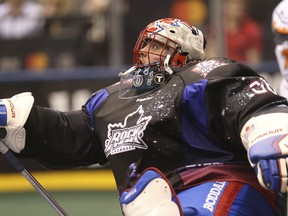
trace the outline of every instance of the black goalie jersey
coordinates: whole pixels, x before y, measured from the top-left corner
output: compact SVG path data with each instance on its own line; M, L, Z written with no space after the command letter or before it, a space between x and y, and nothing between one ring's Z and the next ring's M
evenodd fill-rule
M201 167L225 163L247 163L246 151L242 143L239 135L243 125L252 114L262 107L284 102L284 99L276 95L274 91L265 80L244 65L224 59L211 59L199 63L193 66L188 66L168 79L164 85L151 92L127 99L119 99L119 85L117 84L97 92L88 102L85 107L90 124L93 128L102 150L114 171L117 183L127 188L127 182L128 169L131 164L137 164L137 172L141 174L147 167L156 167L166 174L183 167Z
M64 113L38 107L34 107L26 125L27 133L27 146L21 154L26 157L27 152L34 157L39 157L44 164L53 168L72 166L81 166L96 163L104 164L108 162L112 168L120 194L130 186L133 175L140 175L146 168L155 167L162 171L171 181L175 189L211 180L236 180L252 184L259 185L254 173L248 162L245 149L241 142L240 132L244 124L251 116L263 111L268 107L286 103L285 99L277 95L273 89L264 79L249 68L241 64L227 59L213 58L196 64L187 66L167 79L163 85L150 92L133 97L123 99L119 98L119 83L100 90L94 94L84 106L82 111Z

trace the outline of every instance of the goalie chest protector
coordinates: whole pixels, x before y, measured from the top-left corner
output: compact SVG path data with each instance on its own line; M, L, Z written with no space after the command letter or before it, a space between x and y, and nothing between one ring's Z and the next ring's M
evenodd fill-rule
M104 100L100 104L93 112L94 118L94 131L98 140L102 145L103 151L107 158L114 173L118 189L123 192L128 186L129 166L137 163L137 173L141 173L149 167L155 167L161 170L164 174L189 164L210 162L229 161L235 160L247 162L245 150L241 142L234 119L238 112L246 106L242 102L237 105L233 104L233 115L225 120L227 128L221 128L223 121L221 111L226 105L225 98L231 96L230 91L234 91L235 86L244 87L246 82L237 78L243 76L254 79L259 79L258 75L250 69L226 59L212 59L193 65L189 65L179 72L169 77L165 84L150 92L134 97L123 99L119 98L119 83L111 86L101 91L106 91ZM187 86L192 87L195 98L188 96L193 110L183 109L183 98L187 97L184 90ZM259 100L274 100L275 94L270 97L259 97ZM202 120L203 130L194 124ZM187 145L193 145L190 149L187 154ZM225 140L225 134L229 134L229 139ZM205 151L198 151L200 145ZM201 120L204 115L207 119ZM198 89L198 84L203 86ZM231 87L227 87L230 81ZM185 133L186 139L182 138Z

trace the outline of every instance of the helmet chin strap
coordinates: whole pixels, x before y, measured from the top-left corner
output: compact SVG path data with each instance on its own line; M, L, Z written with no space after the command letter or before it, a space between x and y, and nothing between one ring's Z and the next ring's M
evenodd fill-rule
M164 67L165 71L169 73L169 75L172 75L174 73L172 69L171 69L169 65L169 61L171 57L171 56L172 55L168 54L165 59L164 62ZM135 70L136 68L136 66L133 66L126 71L120 72L119 75L120 76L126 75Z
M121 76L126 75L135 70L136 68L136 66L133 66L126 71L120 72L118 76Z
M169 73L169 75L172 75L173 74L173 70L171 69L169 65L169 61L171 57L171 56L172 55L168 54L165 59L164 62L164 67L165 71Z

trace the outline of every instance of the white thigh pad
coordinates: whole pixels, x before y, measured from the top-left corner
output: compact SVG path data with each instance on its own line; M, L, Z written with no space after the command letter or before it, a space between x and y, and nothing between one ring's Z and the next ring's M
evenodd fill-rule
M148 170L140 177L135 186L131 188L128 192L124 192L121 197L120 202L121 200L122 209L125 216L159 216L163 215L168 216L181 216L180 204L175 202L175 197L176 195L173 189L168 182L161 177L158 173L153 170Z

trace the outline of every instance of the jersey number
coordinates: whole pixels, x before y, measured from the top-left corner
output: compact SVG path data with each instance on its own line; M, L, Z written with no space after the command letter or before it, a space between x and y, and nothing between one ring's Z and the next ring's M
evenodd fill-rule
M251 83L249 86L251 89L255 94L260 94L267 93L269 91L275 94L277 94L277 92L263 79L261 79L261 81L258 80Z

